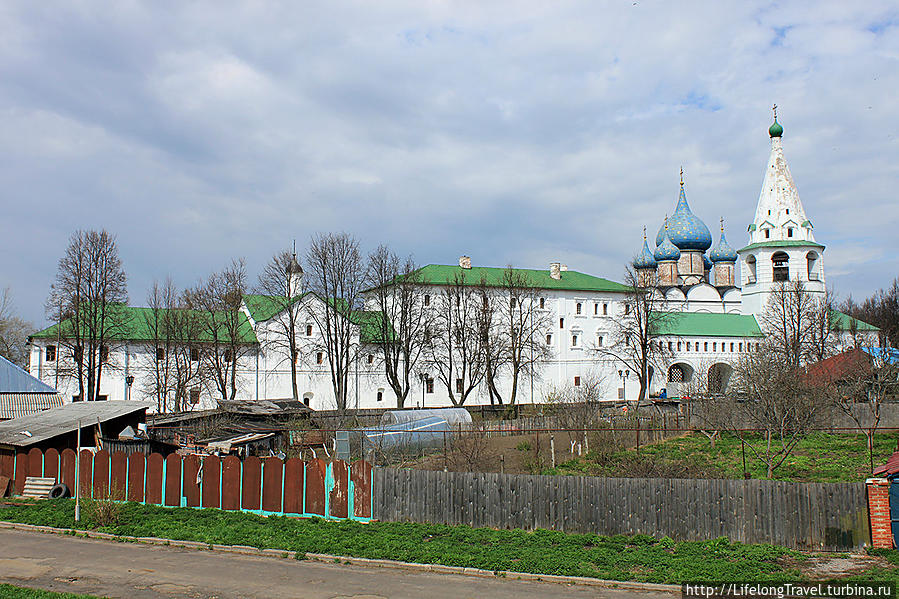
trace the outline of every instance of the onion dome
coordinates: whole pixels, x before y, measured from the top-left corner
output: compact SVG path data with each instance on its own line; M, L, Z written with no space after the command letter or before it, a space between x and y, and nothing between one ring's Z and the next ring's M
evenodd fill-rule
M653 255L648 246L647 241L645 227L644 228L644 243L642 251L635 259L632 264L635 269L651 269L657 266L656 260L654 259Z
M287 274L303 274L303 270L297 261L296 254L293 254L290 262L285 269Z
M776 103L773 107L774 115L774 123L770 126L768 131L771 138L778 138L782 137L783 129L781 125L777 122L776 111Z
M710 260L715 263L722 262L736 262L738 257L737 253L726 240L724 230L723 220L722 218L721 227L721 236L718 244L709 254Z
M661 242L656 249L654 255L655 260L659 262L666 261L677 261L680 257L680 251L671 240L668 234L667 219L666 217L666 222L663 226Z
M702 220L693 214L687 202L684 189L683 174L681 169L681 178L679 198L675 211L668 221L668 236L673 244L681 250L693 250L706 251L712 246L712 240L709 230ZM661 245L664 231L660 229L657 235L656 245Z

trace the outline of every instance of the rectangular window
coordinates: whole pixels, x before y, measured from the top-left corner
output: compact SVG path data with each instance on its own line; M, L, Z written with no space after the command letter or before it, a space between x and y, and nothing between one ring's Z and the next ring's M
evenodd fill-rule
M109 350L107 346L104 345L100 347L99 356L99 358L101 362L107 362L109 357Z
M687 352L691 351L691 342L686 342L686 350Z
M603 345L603 340L604 342L603 336L599 335L597 339L597 345L600 347L604 346Z
M792 238L793 236L793 228L788 228L787 233L789 238Z
M578 336L577 334L573 334L571 338L571 343L572 347L577 347L578 345Z
M190 353L190 358L192 362L198 362L200 357L198 348L191 348Z
M515 309L516 305L516 297L515 299L514 297L510 299L510 307L511 309Z
M734 350L734 344L732 341L730 344L730 352L733 352Z
M316 357L316 363L320 365L321 364L323 363L323 353L321 352L317 352Z
M373 364L374 358L373 354L369 354L367 357L367 361L369 365Z
M717 352L717 342L713 342L713 352Z
M546 337L546 345L551 345L552 343L552 334L547 334Z
M156 361L160 361L164 360L165 356L165 349L161 347L157 347L156 350Z
M679 353L682 349L682 343L683 342L679 341L677 343L677 351L679 351Z
M559 323L560 329L564 329L564 318L560 318Z
M311 324L307 324L306 327L306 336L312 336L312 334L313 328Z
M574 379L574 386L580 386L580 378L579 376L575 376Z
M608 304L604 303L603 305L602 312L604 316L608 314Z
M46 362L52 362L56 360L56 345L50 345L46 347Z
M741 352L743 351L743 344L741 341L738 345L738 351Z
M632 307L628 304L625 304L624 309L624 314L627 315L630 313L630 308Z
M705 342L704 345L704 351L708 352L708 342Z
M380 389L377 393L377 401L380 402L383 400L383 391L380 391Z
M672 351L673 347L673 345L671 341L667 342L667 347L669 351Z
M765 229L764 231L766 240L767 239L770 238L770 231L769 229Z
M224 351L223 358L224 362L229 363L232 361L231 349L227 349Z
M582 303L578 302L577 304L576 302L576 314L578 315L582 314Z
M193 405L197 405L200 400L200 387L194 387L190 389L190 403Z
M434 379L429 377L426 381L426 391L429 395L434 393Z
M426 294L425 296L424 294L424 304L425 306L429 306L430 304L430 295Z
M539 307L540 309L544 309L545 307L545 298L541 297L540 299L539 297Z
M456 393L460 393L459 394L463 393L463 379L461 378L457 378L456 381Z
M595 303L594 304L594 315L598 315L598 313L599 305Z

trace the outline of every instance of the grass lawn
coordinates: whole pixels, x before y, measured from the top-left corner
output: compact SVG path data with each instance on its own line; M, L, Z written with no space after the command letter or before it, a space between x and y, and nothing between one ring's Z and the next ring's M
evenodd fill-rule
M79 595L68 593L62 593L22 587L5 584L0 584L0 597L7 599L98 599L94 596L90 595Z
M740 438L727 434L716 440L713 449L707 437L698 432L666 441L641 447L639 454L633 449L623 450L600 458L593 453L582 459L571 460L543 473L550 474L587 474L611 476L627 476L655 464L661 475L671 470L674 475L680 470L704 477L742 479L743 457ZM866 441L864 435L815 433L802 440L783 464L774 471L774 479L801 482L859 482L871 475ZM753 478L766 478L766 467L751 450L753 446L761 450L765 440L758 435L744 437L746 444L746 466ZM896 435L892 433L875 434L874 461L875 467L885 462L896 449Z
M95 528L105 532L133 536L151 536L219 544L229 544L338 555L479 568L494 571L513 571L594 577L604 579L672 583L694 580L794 580L802 576L795 564L805 559L802 553L774 546L733 544L724 538L702 542L675 542L667 538L658 540L648 536L605 536L594 534L568 534L543 530L531 532L405 523L363 523L269 517L210 509L168 508L123 502L117 524ZM59 527L73 527L74 503L70 499L0 507L0 520ZM88 517L80 523L82 528L95 527Z

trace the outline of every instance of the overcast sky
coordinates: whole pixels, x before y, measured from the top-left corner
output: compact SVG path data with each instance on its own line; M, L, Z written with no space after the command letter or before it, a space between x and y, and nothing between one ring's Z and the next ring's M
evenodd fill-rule
M466 253L475 265L542 267L559 260L575 270L620 280L624 265L641 247L643 224L653 233L676 204L679 167L684 166L688 201L717 237L718 217L724 216L731 245L745 246L770 149L771 104L777 102L786 156L817 239L828 247L824 256L827 281L842 296L863 297L899 275L896 190L899 185L899 10L895 3L864 2L796 3L704 2L389 2L86 2L48 3L29 1L0 3L0 177L4 209L0 218L0 287L10 286L19 312L40 326L45 322L43 304L70 234L78 228L106 228L117 236L133 304L144 305L149 284L170 274L181 287L192 284L235 257L246 257L252 281L272 254L319 231L348 231L368 250L382 242L422 263L454 263Z

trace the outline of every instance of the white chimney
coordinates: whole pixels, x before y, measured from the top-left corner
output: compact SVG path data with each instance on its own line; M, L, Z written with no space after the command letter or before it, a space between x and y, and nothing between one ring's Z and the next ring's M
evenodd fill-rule
M561 264L560 267L561 272L567 272L568 270L568 265L566 264Z
M460 257L459 262L459 266L464 269L471 269L471 258L468 256L464 256L464 255Z
M556 280L561 280L561 264L557 262L550 263L550 277Z

